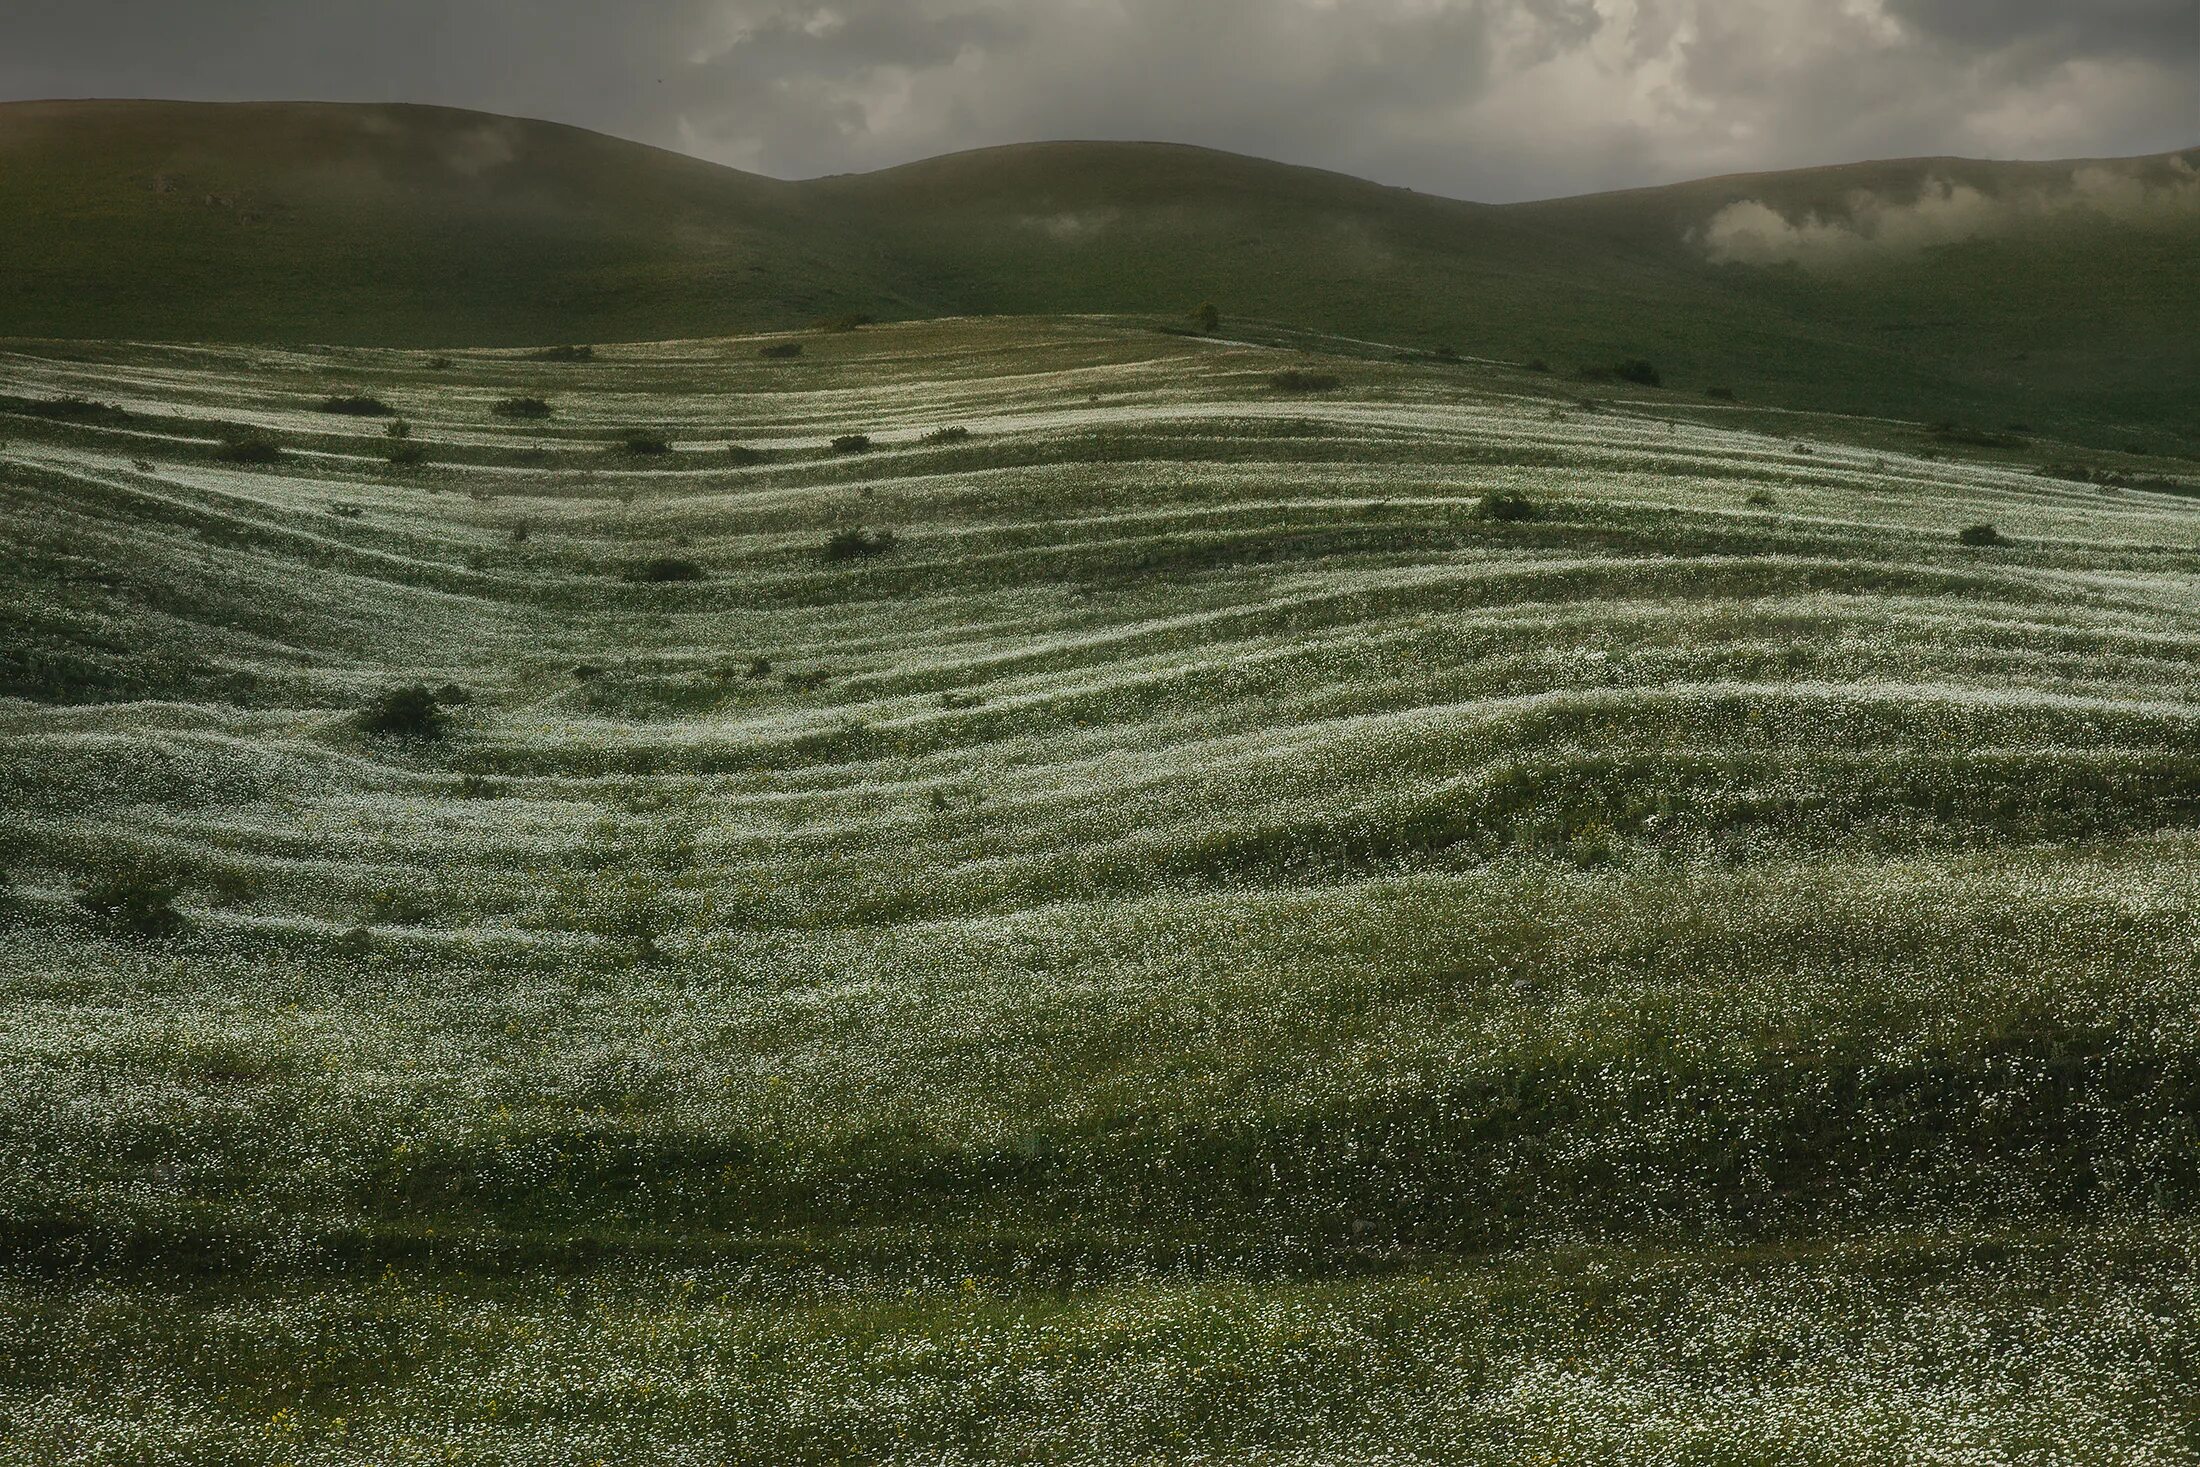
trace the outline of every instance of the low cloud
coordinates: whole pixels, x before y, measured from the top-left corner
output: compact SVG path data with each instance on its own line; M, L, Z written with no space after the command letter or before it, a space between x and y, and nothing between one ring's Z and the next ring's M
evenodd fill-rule
M1120 217L1120 211L1112 208L1062 212L1046 215L1027 215L1018 220L1019 227L1045 234L1057 243L1077 243L1097 237L1112 228Z
M1720 209L1692 238L1711 260L1718 263L1827 265L1871 254L1902 253L2016 231L2083 210L2131 223L2151 224L2200 218L2200 173L2181 157L2156 166L2085 165L2075 167L2062 179L1994 194L1942 177L1927 177L1915 198L1894 200L1873 191L1852 191L1837 211L1792 217L1760 199L1739 200Z

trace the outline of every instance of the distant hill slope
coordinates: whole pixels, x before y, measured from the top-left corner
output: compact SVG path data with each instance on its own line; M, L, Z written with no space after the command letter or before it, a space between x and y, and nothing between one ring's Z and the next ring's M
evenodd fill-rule
M2200 313L2200 153L2098 163L2010 164L1934 158L1745 177L1526 205L1478 206L1313 170L1168 144L1052 143L984 150L865 175L783 183L563 126L444 109L392 106L58 102L0 107L0 334L430 346L684 337L805 324L820 317L1086 311L1180 315L1209 298L1229 317L1571 368L1643 356L1678 390L1721 386L1765 402L2039 430L2149 451L2200 451L2192 410Z

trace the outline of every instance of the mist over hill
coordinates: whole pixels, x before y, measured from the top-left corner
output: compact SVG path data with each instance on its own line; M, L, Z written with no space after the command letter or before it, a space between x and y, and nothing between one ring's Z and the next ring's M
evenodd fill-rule
M1399 348L1548 363L1561 373L1639 356L1678 389L1726 388L1768 403L2007 428L2012 423L2142 451L2194 451L2189 400L2200 295L2190 264L2200 237L2197 155L2053 164L1926 159L1733 178L1525 205L1479 206L1304 168L1164 143L1043 143L960 154L869 174L784 183L561 125L419 106L53 102L0 107L0 335L427 347L657 339L801 326L820 318L1147 311L1172 320L1210 299L1228 320L1348 334Z

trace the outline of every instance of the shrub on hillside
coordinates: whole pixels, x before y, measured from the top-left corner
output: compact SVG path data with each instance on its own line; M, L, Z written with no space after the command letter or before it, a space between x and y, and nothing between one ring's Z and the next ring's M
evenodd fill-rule
M595 355L593 347L586 345L560 345L539 350L530 354L528 359L543 362L582 362L594 360Z
M636 456L660 456L669 454L671 450L669 443L662 437L644 433L629 433L618 447L625 453Z
M355 717L362 733L375 737L422 741L439 739L448 732L449 716L436 692L421 683L392 688L381 694Z
M1205 334L1211 334L1219 329L1221 319L1218 307L1211 302L1204 302L1190 312L1190 318L1197 330Z
M1509 523L1534 521L1543 518L1544 512L1540 505L1517 491L1506 490L1485 495L1475 508L1474 518L1486 522Z
M1991 524L1983 523L1962 528L1957 535L1958 542L1966 546L1985 547L2006 545L2010 542Z
M892 530L883 530L873 533L858 526L835 531L829 538L825 547L825 559L836 561L877 557L893 550L898 542Z
M1334 391L1341 387L1341 379L1334 374L1293 368L1274 373L1267 380L1270 387L1278 392L1299 393L1320 393Z
M418 444L400 441L390 443L383 451L383 459L393 467L413 466L426 462L426 450Z
M726 451L728 459L735 465L746 466L761 464L768 460L769 455L763 451L738 444L728 444Z
M1657 368L1647 360L1639 358L1626 358L1614 364L1610 370L1611 376L1618 380L1654 388L1662 386L1662 378Z
M858 454L870 451L874 445L869 435L861 433L838 435L831 440L830 447L834 452L845 454Z
M94 923L113 935L144 940L160 940L184 931L188 922L173 904L180 893L180 884L167 874L143 867L130 867L97 875L80 886L76 895L77 903Z
M769 342L758 349L758 357L771 360L786 360L800 357L804 350L803 343L793 341Z
M1712 386L1704 389L1704 397L1709 400L1730 402L1736 400L1736 393L1732 388L1724 386Z
M551 405L541 397L527 396L518 396L499 400L492 408L493 413L498 416L516 419L542 419L550 417L553 411Z
M245 465L263 465L281 462L286 456L281 446L267 436L247 430L237 430L226 434L214 450L214 456L220 461Z
M1748 507L1759 509L1767 509L1773 507L1775 503L1774 497L1767 491L1761 489L1750 492L1745 501Z
M365 394L338 394L329 396L322 404L321 411L331 414L367 417L395 417L395 409L381 399Z
M1541 358L1531 358L1521 364L1521 369L1529 372L1543 374L1551 373L1552 369L1547 361Z
M820 319L814 323L816 329L830 333L845 333L876 324L876 317L861 313L848 313Z
M402 440L409 439L411 432L411 426L409 422L400 418L389 423L385 429L385 437L392 440Z
M705 578L704 568L692 559L665 556L652 558L629 568L627 579L645 583L669 583L698 581Z
M967 441L971 435L969 429L959 426L950 426L937 429L925 434L921 441L927 445L939 446L957 444Z

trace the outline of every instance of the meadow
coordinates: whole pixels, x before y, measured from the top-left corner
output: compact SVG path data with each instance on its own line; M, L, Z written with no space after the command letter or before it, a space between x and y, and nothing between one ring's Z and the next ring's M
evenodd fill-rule
M1833 417L1306 336L1205 337L1097 316L979 319L544 352L0 342L0 1461L31 1463L2175 1463L2200 1435L2200 499L2176 463L1890 418Z

